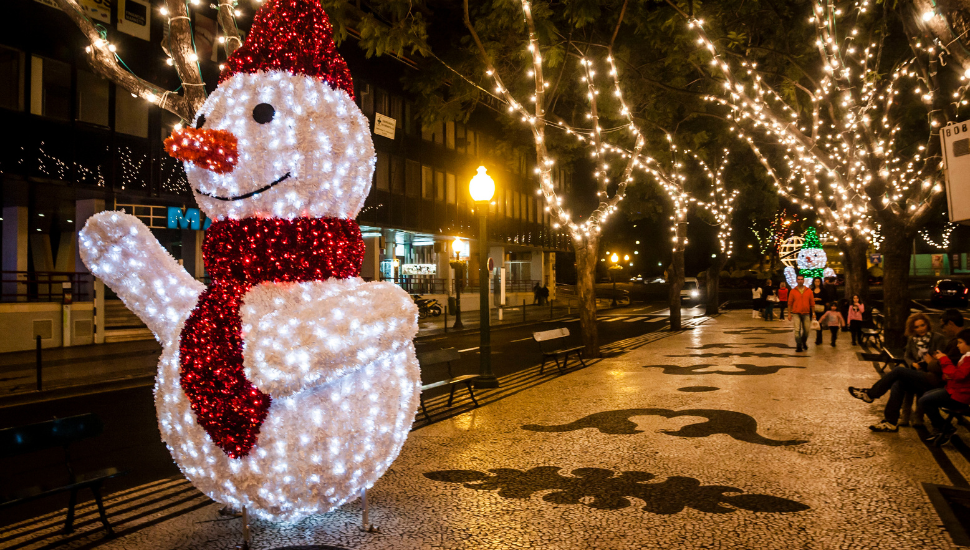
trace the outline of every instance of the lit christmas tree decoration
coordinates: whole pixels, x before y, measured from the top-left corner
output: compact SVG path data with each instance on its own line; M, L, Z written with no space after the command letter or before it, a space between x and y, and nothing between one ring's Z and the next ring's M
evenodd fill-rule
M334 47L330 23L318 2L310 0L272 0L260 9L245 43L230 56L218 88L208 97L190 127L177 129L166 143L168 152L183 162L189 185L202 211L213 221L203 244L203 258L212 283L207 289L180 267L136 217L120 212L102 212L89 219L78 240L82 259L152 330L163 347L154 393L160 434L185 476L209 498L266 519L293 521L336 508L371 487L397 457L410 430L418 404L420 374L412 342L417 332L417 309L408 294L392 283L364 282L359 276L365 246L355 220L370 189L376 159L368 122L354 103L350 73Z
M814 227L809 227L805 234L804 241L801 249L798 253L796 262L799 269L799 273L809 280L816 278L822 278L825 274L825 269L827 262L827 256L822 247L816 231Z

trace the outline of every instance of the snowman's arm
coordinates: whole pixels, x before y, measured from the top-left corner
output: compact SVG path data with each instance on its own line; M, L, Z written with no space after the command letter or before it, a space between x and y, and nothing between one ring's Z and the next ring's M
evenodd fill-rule
M275 398L293 394L305 388L322 385L378 360L404 364L409 343L417 333L417 309L410 295L391 283L377 282L366 283L358 277L301 283L268 283L255 286L244 297L241 309L245 374L257 387Z
M178 337L177 329L194 307L204 285L196 280L162 247L143 223L135 217L122 212L106 211L94 215L87 222L79 237L79 250L82 259L91 272L111 288L132 312L138 316L164 345Z

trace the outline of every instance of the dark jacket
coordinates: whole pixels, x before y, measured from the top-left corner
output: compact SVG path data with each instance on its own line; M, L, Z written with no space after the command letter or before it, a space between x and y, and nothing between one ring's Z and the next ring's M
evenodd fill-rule
M821 296L823 302L827 305L838 300L838 290L836 285L832 284L825 283L822 285Z
M935 376L937 384L942 381L942 373L941 368L938 362L934 361L927 365L919 351L915 338L909 336L904 353L904 359L906 362L906 366L912 368L913 364L917 363L929 373ZM930 340L926 350L931 356L936 350L945 351L946 345L946 339L942 334L935 332L931 332ZM952 363L957 364L958 362Z

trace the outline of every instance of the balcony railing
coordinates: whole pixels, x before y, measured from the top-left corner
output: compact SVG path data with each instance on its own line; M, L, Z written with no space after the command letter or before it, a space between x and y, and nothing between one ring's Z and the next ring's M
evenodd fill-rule
M0 298L4 302L62 302L66 289L63 284L69 284L73 301L87 301L92 299L93 293L93 277L90 273L76 272L32 271L0 271Z

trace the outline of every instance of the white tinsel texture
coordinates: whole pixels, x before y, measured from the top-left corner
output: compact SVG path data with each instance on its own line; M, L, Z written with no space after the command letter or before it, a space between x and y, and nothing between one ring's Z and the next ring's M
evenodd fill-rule
M197 116L205 116L203 128L230 131L238 139L238 162L231 172L219 174L188 162L184 163L186 174L201 209L212 219L322 217L354 218L362 206L371 186L375 157L368 121L345 91L332 89L328 84L314 78L277 71L237 74L221 84L207 99ZM271 105L275 113L271 121L260 123L253 118L254 107L261 104ZM266 187L288 174L287 178L270 189L242 200L222 200L213 197L237 197Z

